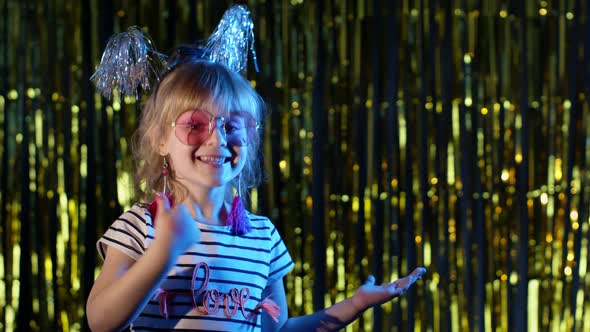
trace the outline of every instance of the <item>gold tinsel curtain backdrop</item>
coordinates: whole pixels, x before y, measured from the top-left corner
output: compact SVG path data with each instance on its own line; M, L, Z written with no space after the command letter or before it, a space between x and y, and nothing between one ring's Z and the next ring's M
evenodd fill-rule
M297 265L286 281L291 316L310 313L351 295L370 272L379 282L395 279L420 264L428 267L428 275L401 299L365 313L348 331L590 331L590 276L588 272L590 183L590 121L588 98L590 83L590 1L425 1L348 0L344 1L264 0L248 2L253 14L260 73L249 70L248 77L270 105L264 129L263 155L268 181L250 195L252 210L269 216L279 228ZM226 1L35 0L0 0L0 185L0 330L70 331L85 330L85 301L100 264L94 243L116 217L134 202L129 141L140 114L133 99L108 101L100 97L88 82L109 36L136 24L150 33L161 51L208 36L230 3Z

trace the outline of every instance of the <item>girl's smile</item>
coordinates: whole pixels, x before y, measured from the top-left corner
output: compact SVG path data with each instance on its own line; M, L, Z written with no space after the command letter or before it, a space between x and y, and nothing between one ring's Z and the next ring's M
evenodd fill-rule
M220 167L224 165L226 163L228 163L232 160L228 157L218 156L201 156L196 159L198 160L213 167Z
M226 164L230 164L233 159L231 153L227 152L223 152L203 153L195 155L195 159L200 162L208 165L212 167L220 167Z

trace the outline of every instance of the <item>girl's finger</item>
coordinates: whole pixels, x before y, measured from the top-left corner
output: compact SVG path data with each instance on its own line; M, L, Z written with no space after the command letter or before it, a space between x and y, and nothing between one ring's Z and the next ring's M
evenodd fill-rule
M375 277L373 275L369 275L367 278L366 282L364 283L367 285L374 285L375 283Z
M170 210L170 200L168 199L168 195L161 193L159 193L160 198L162 198L162 203L164 203L164 208L166 211Z
M170 206L170 202L167 196L168 195L166 195L162 193L157 193L156 196L157 196L158 206L159 210L162 209L165 211L169 211L171 207Z
M421 279L423 275L424 274L426 273L426 269L422 267L418 267L409 275L416 280Z

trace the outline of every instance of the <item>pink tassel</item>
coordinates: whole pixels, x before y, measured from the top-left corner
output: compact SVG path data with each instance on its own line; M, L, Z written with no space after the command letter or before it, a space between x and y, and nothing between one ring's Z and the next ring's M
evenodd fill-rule
M257 305L257 309L259 308L267 312L268 315L276 322L278 322L278 318L280 315L280 307L271 299L267 297L266 299L265 299Z
M237 196L233 199L230 213L228 217L228 222L234 235L242 235L247 233L251 230L251 226L244 207L242 202L239 196Z

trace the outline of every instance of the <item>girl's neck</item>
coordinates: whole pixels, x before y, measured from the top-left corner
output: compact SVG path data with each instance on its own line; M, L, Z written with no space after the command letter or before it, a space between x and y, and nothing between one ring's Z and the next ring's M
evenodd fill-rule
M214 225L225 225L226 223L228 212L225 200L225 187L220 187L202 191L192 190L184 201L192 215L196 220L202 223Z

